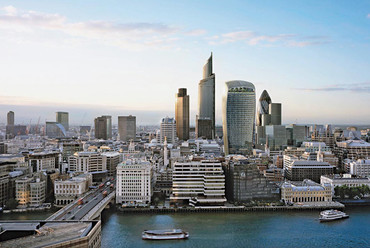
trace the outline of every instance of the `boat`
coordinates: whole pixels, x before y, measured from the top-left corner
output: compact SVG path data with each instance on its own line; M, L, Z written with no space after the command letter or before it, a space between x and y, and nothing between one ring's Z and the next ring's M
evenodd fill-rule
M320 219L319 217L320 222L325 222L332 221L340 219L349 218L349 215L345 214L345 213L338 210L334 210L333 209L329 210L326 210L321 212L320 215Z
M147 240L167 240L182 239L186 239L189 237L189 233L184 231L181 229L166 229L162 230L144 230L142 233L142 239Z

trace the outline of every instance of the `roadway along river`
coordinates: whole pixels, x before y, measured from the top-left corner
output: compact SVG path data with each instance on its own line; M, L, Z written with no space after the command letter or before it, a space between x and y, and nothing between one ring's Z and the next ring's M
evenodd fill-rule
M273 212L217 213L169 214L123 214L112 210L103 212L102 241L102 248L141 247L240 247L344 247L370 247L370 207L359 207L355 208L347 208L345 212L351 215L349 219L326 223L320 223L318 219L319 211L295 212ZM186 240L166 241L145 241L141 239L141 232L145 229L164 229L167 228L182 228L190 233L190 238ZM16 219L20 220L33 219L46 219L52 212L37 213L1 214L0 219Z

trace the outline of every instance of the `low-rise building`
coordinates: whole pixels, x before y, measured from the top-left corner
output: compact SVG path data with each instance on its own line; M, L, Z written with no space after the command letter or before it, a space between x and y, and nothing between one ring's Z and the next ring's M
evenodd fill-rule
M321 181L320 179L321 185L328 184L330 184L332 188L332 193L334 197L335 187L337 187L346 186L350 188L353 187L358 187L364 185L366 185L370 187L370 178L368 178L352 177L351 174L345 174L341 175L337 174L332 174L334 175L325 175L321 176Z
M316 202L332 202L332 187L329 183L325 183L321 185L310 180L306 179L301 183L286 182L282 184L281 189L281 200L287 203L295 203Z
M46 196L46 183L45 181L40 179L41 178L28 177L25 177L18 179L15 181L16 185L16 200L18 200L19 205L24 206L31 206L33 207L38 206L45 202Z
M89 186L93 185L92 184L92 175L87 173L72 177L70 179L66 180L57 180L54 182L54 186L55 204L58 205L64 205L68 204L78 198L83 194L89 190Z
M55 151L45 151L43 152L33 153L29 155L29 164L33 173L38 172L45 170L48 171L52 171L56 169L59 169L59 163L60 165L59 157L60 153Z

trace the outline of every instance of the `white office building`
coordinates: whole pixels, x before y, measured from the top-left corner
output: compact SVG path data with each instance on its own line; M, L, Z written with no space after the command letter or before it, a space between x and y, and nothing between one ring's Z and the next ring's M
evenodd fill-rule
M159 137L157 137L158 141L162 144L163 144L165 140L165 136L167 139L167 143L172 144L176 141L176 120L173 118L166 117L161 120L160 128Z
M355 175L359 177L370 177L370 158L368 159L359 159L356 161L350 162L350 174Z
M216 160L203 160L201 161L193 161L175 162L173 169L173 192L170 198L171 203L179 203L193 205L222 205L226 202L225 193L225 176L220 162Z
M131 159L121 162L117 167L116 194L116 203L130 206L137 205L145 205L150 203L154 184L154 180L152 166L150 162L137 159Z
M90 174L81 174L81 175L73 177L67 180L61 181L63 180L57 180L54 182L54 186L55 204L58 205L66 205L80 197L83 194L89 190L89 186L93 185L92 184L92 175Z

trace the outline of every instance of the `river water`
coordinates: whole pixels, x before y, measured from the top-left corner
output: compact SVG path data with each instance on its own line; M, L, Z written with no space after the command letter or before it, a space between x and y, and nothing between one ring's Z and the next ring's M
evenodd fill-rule
M165 214L129 214L116 212L112 210L104 211L102 217L102 248L137 247L263 247L365 247L370 247L370 207L358 207L356 208L347 208L345 212L351 215L349 219L326 223L320 223L318 219L319 211L281 212L254 212L232 213L187 213ZM170 228L180 228L189 232L190 236L188 240L162 241L147 241L141 239L141 232L146 229L167 229ZM33 219L46 219L52 212L37 213L2 214L0 219L16 219L20 220Z

